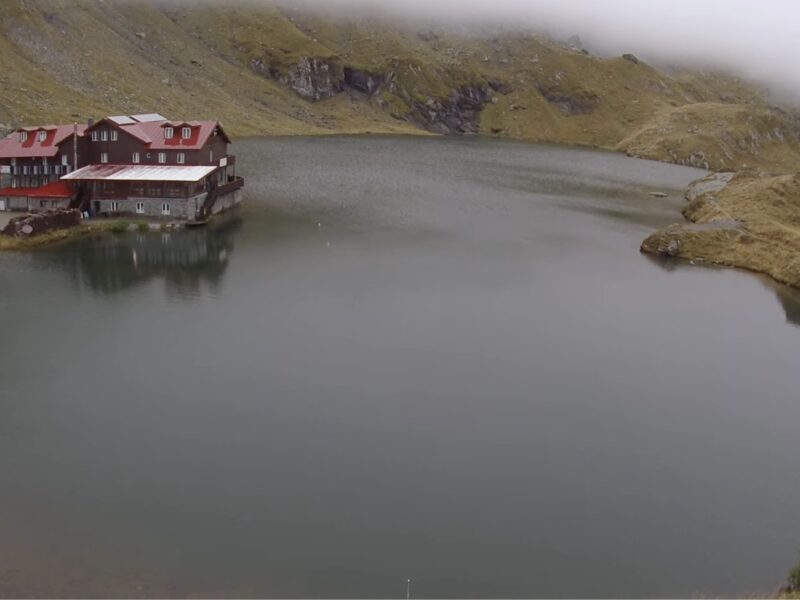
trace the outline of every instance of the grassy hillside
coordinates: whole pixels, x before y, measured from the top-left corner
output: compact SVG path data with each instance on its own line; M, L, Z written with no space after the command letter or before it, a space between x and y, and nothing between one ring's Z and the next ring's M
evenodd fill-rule
M759 91L732 78L698 73L665 74L631 56L603 59L531 34L492 31L480 34L416 28L362 18L349 20L250 3L131 3L120 0L4 0L0 4L0 128L9 129L19 124L76 120L104 114L159 111L176 117L221 118L233 135L272 134L471 132L533 140L586 144L621 150L635 155L722 169L750 165L775 174L795 170L800 162L800 126L796 115L769 106Z

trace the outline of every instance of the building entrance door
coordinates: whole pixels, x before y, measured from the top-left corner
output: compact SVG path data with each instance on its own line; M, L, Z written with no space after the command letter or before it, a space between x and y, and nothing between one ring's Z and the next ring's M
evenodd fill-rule
M99 201L95 201L94 204L94 214L97 215L100 213L101 208L101 204Z

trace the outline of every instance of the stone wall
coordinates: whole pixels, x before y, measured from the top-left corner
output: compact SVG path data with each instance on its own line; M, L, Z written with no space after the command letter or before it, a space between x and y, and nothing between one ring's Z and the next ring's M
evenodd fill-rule
M100 207L100 214L107 215L115 214L133 217L166 219L183 220L195 219L205 197L205 193L188 198L151 198L141 197L115 201L111 200L98 200ZM166 203L170 206L169 215L163 214L161 206ZM136 212L137 203L142 203L145 212ZM114 210L113 202L118 204L118 210Z

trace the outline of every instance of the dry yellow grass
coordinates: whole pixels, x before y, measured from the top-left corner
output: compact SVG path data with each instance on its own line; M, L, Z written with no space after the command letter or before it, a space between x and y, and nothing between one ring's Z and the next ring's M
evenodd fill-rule
M671 226L652 235L642 244L643 251L654 254L668 255L697 263L709 263L741 268L767 274L780 282L800 287L800 175L762 177L749 173L738 174L722 191L703 194L691 201L684 211L688 224Z

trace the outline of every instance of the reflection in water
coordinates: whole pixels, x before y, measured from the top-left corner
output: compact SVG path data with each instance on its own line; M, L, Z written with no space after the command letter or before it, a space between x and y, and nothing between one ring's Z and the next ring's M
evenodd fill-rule
M788 322L796 326L800 326L800 290L795 289L790 287L774 283L770 280L765 280L765 283L769 288L774 290L785 312L786 316Z
M234 238L242 226L242 218L234 213L220 218L204 228L172 232L141 232L119 235L102 235L67 246L47 255L49 259L61 263L74 277L79 286L88 286L95 291L111 294L159 277L164 277L169 294L181 297L198 297L206 284L208 294L216 295L234 247Z
M764 285L767 288L773 291L781 304L786 315L787 322L800 327L800 290L795 289L778 283L766 276L758 274L754 274ZM692 268L721 269L727 271L731 269L727 267L718 267L710 264L690 265L682 261L674 259L649 255L645 255L651 262L668 272L676 272L683 269Z

